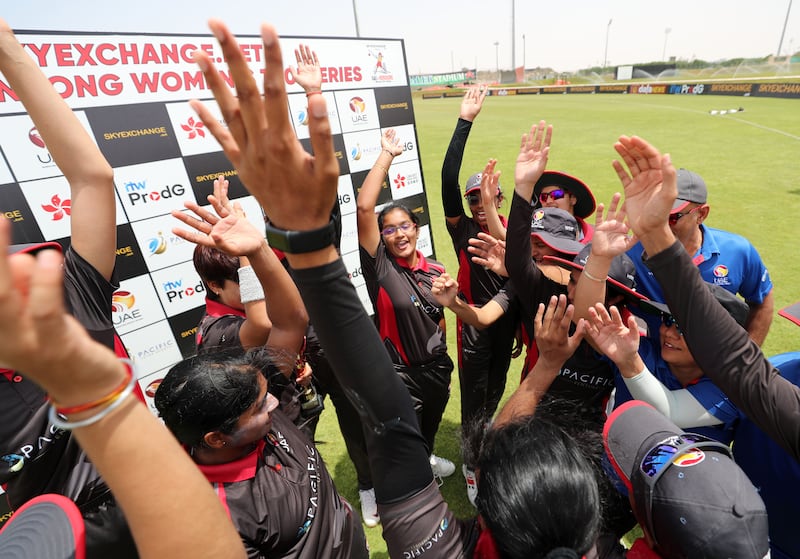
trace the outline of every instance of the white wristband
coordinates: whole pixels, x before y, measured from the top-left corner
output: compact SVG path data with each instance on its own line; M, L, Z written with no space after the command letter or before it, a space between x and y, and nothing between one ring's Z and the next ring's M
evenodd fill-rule
M246 304L252 302L265 299L265 297L261 283L251 266L245 266L238 269L239 284L240 290L240 299L242 304Z

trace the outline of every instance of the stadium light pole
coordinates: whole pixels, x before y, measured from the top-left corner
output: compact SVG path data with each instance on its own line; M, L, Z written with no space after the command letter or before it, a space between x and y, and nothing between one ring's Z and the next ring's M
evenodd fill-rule
M785 19L776 55L776 58L780 56L781 51L786 29L788 22L792 5L792 0L789 0L789 2ZM789 53L792 54L794 53Z
M498 82L500 82L499 61L499 42L495 40L494 45L496 48L496 71L498 75Z
M353 13L354 21L355 25L356 37L360 37L358 18L357 12L356 1L357 0L352 0Z
M665 28L665 36L662 54L662 61L666 61L666 49L668 36L671 31L671 28Z
M605 45L604 56L603 68L605 69L607 65L607 56L609 39L610 27L612 23L613 19L609 19L607 26Z

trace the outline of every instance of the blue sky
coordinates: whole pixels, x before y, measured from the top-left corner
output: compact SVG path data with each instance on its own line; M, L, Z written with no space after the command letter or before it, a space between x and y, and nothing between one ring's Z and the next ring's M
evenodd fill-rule
M357 11L361 37L404 38L409 73L447 72L467 66L485 70L512 67L512 0L463 0L459 1L409 0L394 3L359 0L307 0L303 2L240 0L137 0L130 2L98 2L94 0L31 0L12 2L7 0L0 13L14 29L119 32L207 33L206 20L215 16L227 21L236 33L257 34L260 21L271 21L281 34L305 36L356 36L353 5ZM764 0L758 3L739 0L674 0L658 3L635 0L570 0L543 2L515 1L516 29L515 66L523 63L523 33L525 37L524 60L526 67L547 66L565 72L603 63L606 53L609 65L662 60L662 55L688 59L713 59L766 56L777 52L790 0ZM793 3L781 53L800 50L800 2Z

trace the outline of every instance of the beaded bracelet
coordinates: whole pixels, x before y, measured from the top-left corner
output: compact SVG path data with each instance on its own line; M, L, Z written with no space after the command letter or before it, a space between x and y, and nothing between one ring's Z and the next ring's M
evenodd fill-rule
M388 175L388 169L377 163L375 163L374 167L376 167L383 171L384 176L385 175Z
M130 383L133 378L133 363L128 359L121 359L127 365L126 370L126 376L122 383L108 394L96 400L86 403L68 407L59 406L54 400L50 399L50 403L58 414L65 416L82 412L107 404L120 396L121 394Z
M137 382L136 376L132 374L133 366L131 362L131 373L129 381L122 391L118 394L110 401L109 405L96 414L86 419L72 422L62 419L62 415L56 410L55 406L51 405L48 415L49 420L54 427L63 430L71 430L88 426L98 422L116 409L120 407L133 392Z
M321 94L322 94L322 91L320 90L316 90L314 91L306 92L306 97L309 98L314 95Z

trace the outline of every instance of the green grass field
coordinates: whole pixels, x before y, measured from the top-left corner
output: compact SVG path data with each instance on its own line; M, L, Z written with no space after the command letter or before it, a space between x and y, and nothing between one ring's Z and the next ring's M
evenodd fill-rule
M800 299L800 252L792 240L800 211L800 102L793 100L714 96L640 95L543 95L539 96L489 97L475 122L465 154L461 180L482 168L489 157L497 158L503 174L500 182L509 200L513 189L513 166L522 133L541 118L555 126L548 168L568 172L582 178L592 189L598 201L607 202L620 185L610 164L616 155L612 145L621 134L642 136L672 155L674 165L689 168L704 177L709 189L709 203L712 209L707 224L743 234L756 246L770 271L775 286L776 310ZM454 274L456 261L444 224L440 198L440 169L458 114L461 99L454 99L415 100L414 105L421 158L428 196L437 258ZM457 462L459 470L441 487L446 499L460 517L470 516L474 511L467 501L460 469L459 430L459 386L454 373L451 396L437 440L436 453ZM342 443L331 404L327 407L317 432L319 447L341 493L357 507L358 499L354 471ZM768 355L800 348L800 331L788 321L776 316L763 350ZM366 529L373 558L388 557L379 528ZM506 398L518 383L521 361L511 364ZM454 317L448 312L448 341L455 362ZM708 111L743 107L745 111L723 116L711 116Z

